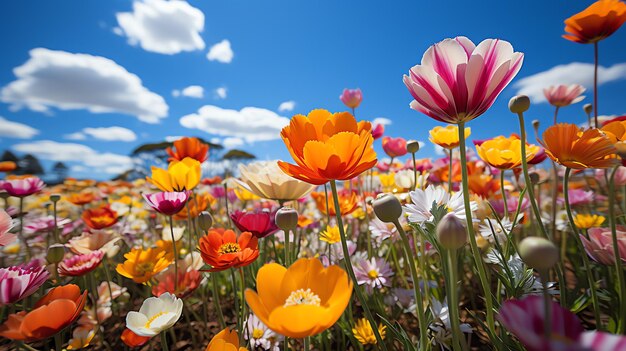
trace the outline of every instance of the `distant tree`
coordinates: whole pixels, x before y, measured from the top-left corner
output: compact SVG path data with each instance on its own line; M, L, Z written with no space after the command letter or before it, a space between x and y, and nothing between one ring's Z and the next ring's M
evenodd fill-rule
M0 160L1 161L11 161L17 163L19 162L19 158L9 150L5 150Z
M257 158L254 155L242 150L232 149L231 149L221 158L224 160L251 160Z
M52 173L56 175L56 180L60 183L65 179L67 178L68 170L69 170L67 166L63 163L62 162L58 162L53 165L52 169Z
M45 172L38 159L33 155L27 154L18 162L19 168L19 174L43 175Z

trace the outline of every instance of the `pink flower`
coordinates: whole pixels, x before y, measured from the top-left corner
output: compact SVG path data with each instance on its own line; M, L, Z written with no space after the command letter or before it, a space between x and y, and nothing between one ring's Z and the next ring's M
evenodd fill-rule
M14 241L16 237L14 234L8 233L14 225L12 217L7 214L4 210L0 209L0 246L4 246Z
M14 303L34 293L47 279L50 275L46 268L40 261L36 259L27 264L5 268L0 268L0 305L5 305Z
M374 125L372 130L371 133L373 137L375 140L380 138L383 136L385 128L383 124L382 124L379 123Z
M617 170L614 177L614 183L616 187L622 186L626 185L626 167L620 166ZM605 175L606 169L596 169L595 172L595 178L602 186L606 186L606 180ZM613 171L609 171L609 175Z
M45 187L45 183L37 177L27 177L29 178L15 179L6 180L0 182L0 190L4 190L10 195L14 197L25 197L36 193L40 191Z
M236 227L243 232L247 231L252 233L256 238L262 238L274 233L279 230L274 221L274 215L268 211L264 211L246 212L238 210L231 214L231 218Z
M65 259L59 264L58 269L59 274L63 276L81 276L86 274L92 271L99 266L104 256L104 251L97 250L87 254L75 255L69 258Z
M513 52L513 47L506 41L495 39L489 39L482 41L477 47L472 41L465 37L457 37L453 39L446 39L430 47L424 54L420 65L416 65L410 69L409 76L404 76L403 80L414 99L411 103L411 108L421 112L436 120L454 124L471 120L483 114L494 102L497 97L516 75L522 66L523 54L518 52Z
M545 153L545 149L540 147L539 150L532 159L528 161L529 166L530 165L533 165L538 164L542 162L547 158L547 154Z
M407 154L407 148L406 144L407 144L405 139L401 137L393 138L385 136L382 140L382 146L385 153L390 157L394 158L403 156Z
M54 229L54 216L46 216L44 217L40 217L28 222L24 227L24 231L29 234L46 233L52 232ZM64 228L72 223L71 219L61 218L57 218L57 228Z
M144 198L153 209L158 212L165 215L171 216L181 211L185 207L187 200L189 196L189 192L158 192L160 193L148 194L143 194Z
M502 199L498 199L492 200L490 202L497 214L502 217L504 216L504 203ZM519 197L515 196L507 196L507 206L508 210L514 213L517 209L519 202ZM530 203L527 197L523 197L520 209L520 213L524 212L530 208Z
M584 87L578 84L565 85L561 84L563 85L551 86L543 90L543 91L546 98L551 105L558 107L563 107L579 102L583 100L585 96L580 95L585 91Z
M591 204L594 200L595 195L593 191L586 191L582 189L569 189L568 192L569 199L569 203L571 206ZM564 197L559 197L557 201L560 205L565 203Z
M614 265L615 263L614 249L611 232L610 228L605 228L595 227L588 230L589 239L586 239L582 234L580 237L587 253L594 261L606 265ZM620 258L623 264L626 264L626 227L622 226L617 226L617 232L618 250Z
M354 268L355 274L359 285L365 285L366 290L370 293L375 289L380 289L385 286L391 286L391 282L389 278L394 275L393 271L390 266L385 260L384 258L376 258L372 257L370 261L365 259L359 261L357 265Z
M352 109L353 109L357 108L360 104L362 100L362 94L361 90L358 88L356 89L344 89L342 93L339 97L342 102L348 107Z

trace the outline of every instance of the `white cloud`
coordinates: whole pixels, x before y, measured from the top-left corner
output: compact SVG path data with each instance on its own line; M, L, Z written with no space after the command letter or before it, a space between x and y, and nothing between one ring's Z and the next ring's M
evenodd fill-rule
M243 145L244 145L244 141L240 138L236 137L227 137L222 141L222 145L227 149L231 149L239 147Z
M204 89L202 86L196 85L192 85L180 90L173 90L171 94L175 97L184 96L194 98L203 98L204 96Z
M286 112L293 111L295 107L296 104L295 101L291 100L290 101L286 101L281 103L278 108L278 111L281 112Z
M223 63L229 63L232 61L234 54L231 48L230 40L225 39L220 42L212 46L209 51L207 55L208 60L213 61L217 61Z
M165 141L169 142L173 142L178 140L182 138L184 136L166 136L165 139Z
M80 166L87 167L93 172L102 172L110 174L117 174L132 168L133 162L131 157L112 153L99 153L95 150L83 144L71 143L61 143L49 140L40 140L27 143L20 143L12 146L12 149L18 152L33 154L41 159L46 160L65 162L78 162Z
M129 142L137 140L137 136L132 130L122 127L117 126L108 127L88 128L83 129L83 133L84 133L96 139L108 141L122 141Z
M204 14L198 9L183 1L144 0L133 2L133 12L116 13L118 23L131 45L140 45L144 50L164 54L175 54L184 51L201 50L205 48L205 44L200 34L204 28Z
M149 123L158 123L160 119L166 117L169 107L161 96L148 90L143 86L140 78L108 58L86 54L76 54L63 51L55 51L42 48L37 48L30 51L30 59L13 70L18 79L3 87L0 93L0 100L12 104L12 108L27 107L33 111L48 112L51 106L64 110L86 109L94 113L120 113L137 116L140 120Z
M29 139L40 133L38 132L40 131L25 124L11 121L4 118L0 116L0 137L4 137L22 139Z
M72 140L83 140L87 139L87 137L84 133L80 132L75 132L73 133L67 134L63 136L65 138L63 139Z
M221 99L225 99L227 96L227 88L225 87L220 87L215 90L215 92L216 96Z
M538 103L547 101L542 91L551 85L568 84L579 84L588 89L592 89L593 85L593 75L594 65L590 63L573 62L568 64L560 65L553 67L548 70L520 79L512 86L518 89L517 94L523 94L529 96L534 103ZM608 67L598 66L598 85L619 80L626 79L626 62Z
M392 121L390 119L382 117L377 117L379 118L375 118L372 122L373 125L378 125L376 124L385 125L391 125L392 123Z
M119 27L114 27L113 26L112 31L115 35L121 36L124 36L124 34L123 30Z
M289 119L281 116L272 111L266 109L254 107L245 107L240 110L225 109L211 105L205 105L199 109L197 113L191 114L181 117L180 124L187 128L194 129L198 129L207 133L223 136L237 137L249 142L278 139L280 130L289 123Z

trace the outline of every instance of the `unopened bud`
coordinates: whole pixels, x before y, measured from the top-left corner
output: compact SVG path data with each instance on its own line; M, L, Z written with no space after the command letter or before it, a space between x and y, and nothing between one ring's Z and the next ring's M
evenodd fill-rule
M47 262L51 264L55 264L59 263L64 259L65 253L65 249L64 245L60 244L52 244L48 249L46 257Z
M396 197L390 194L381 194L373 201L372 206L376 215L382 222L389 223L393 223L397 222L399 218L402 214L402 206L399 201Z
M296 230L298 223L298 213L295 209L288 207L282 207L276 212L275 219L276 225L282 230L286 232L290 230Z
M510 99L509 103L508 105L511 112L516 113L522 113L528 110L530 106L530 99L525 95L517 95Z
M207 211L202 211L199 215L197 219L197 222L201 230L206 231L207 231L212 227L213 223L213 218L211 214Z
M524 262L530 267L541 271L549 269L555 265L559 258L558 248L550 241L544 238L538 237L527 237L520 242L518 246L519 255Z
M532 121L532 125L535 130L538 130L540 125L540 124L539 120L536 119Z
M583 109L585 113L589 115L590 114L591 114L593 109L593 105L589 103L584 105L583 104Z
M50 195L50 201L54 202L58 202L60 200L61 196L58 194L54 194Z
M457 217L454 213L448 213L438 223L436 230L437 237L442 247L453 250L459 249L464 246L467 241L467 232L462 220Z
M0 198L5 199L7 199L10 195L5 191L0 191Z
M415 140L408 140L406 144L406 148L409 153L413 154L418 152L420 147L419 142Z
M540 175L535 172L529 174L530 182L535 185L539 183L540 179Z

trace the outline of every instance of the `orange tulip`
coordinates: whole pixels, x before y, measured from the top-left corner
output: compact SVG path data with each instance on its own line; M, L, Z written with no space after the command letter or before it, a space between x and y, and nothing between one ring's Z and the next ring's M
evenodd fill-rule
M108 204L97 208L87 209L83 212L81 217L87 226L93 229L102 229L107 228L117 223L118 218L117 216L117 212L111 209Z
M203 261L213 267L208 271L213 272L222 271L231 268L238 268L246 266L252 263L259 256L258 243L258 239L249 232L244 232L240 234L238 239L233 230L226 230L222 228L210 229L208 234L199 239L199 248Z
M0 162L0 172L9 172L14 170L17 168L17 164L15 162L9 161L2 161L4 162Z
M572 16L565 20L565 30L568 34L563 35L563 38L575 42L585 44L598 42L610 36L626 22L626 4L619 0L599 0L592 4L583 11Z
M593 129L581 130L576 124L571 124L559 123L546 129L543 134L543 140L539 142L543 145L548 156L554 161L566 167L574 169L599 168L607 168L615 165L618 161L615 157L616 148L607 135L598 129L594 128Z
M297 165L287 163L282 161L278 161L280 168L286 173L293 177L312 184L320 185L332 180L347 180L355 177L374 166L377 162L376 155L372 147L373 139L371 132L371 123L363 121L359 122L349 113L345 112L332 114L326 110L318 109L310 112L308 116L297 115L292 118L289 125L282 129L281 136L290 153Z
M340 207L340 213L343 215L347 215L353 212L357 209L358 205L358 198L357 193L358 192L346 189L344 189L340 191L339 190L338 195ZM318 209L324 214L327 214L326 203L326 196L324 192L312 192L311 195L313 199L314 199ZM328 203L331 216L335 216L336 212L332 196L332 194L329 194Z
M201 163L205 161L208 157L208 153L209 147L208 145L200 142L200 140L194 137L185 137L173 142L174 149L169 147L165 150L170 156L169 161L175 160L182 161L185 157L189 157L194 159Z
M0 336L13 340L28 341L41 340L52 336L69 325L78 318L85 305L87 297L87 291L84 291L81 295L79 286L72 284L56 287L52 289L36 303L33 310L29 312L24 311L9 315L7 320L4 324L0 325Z

